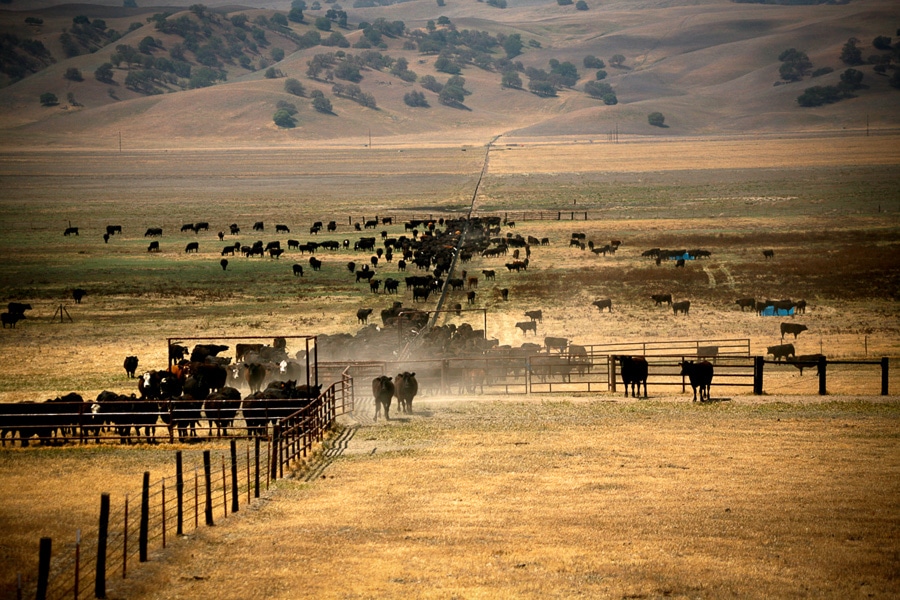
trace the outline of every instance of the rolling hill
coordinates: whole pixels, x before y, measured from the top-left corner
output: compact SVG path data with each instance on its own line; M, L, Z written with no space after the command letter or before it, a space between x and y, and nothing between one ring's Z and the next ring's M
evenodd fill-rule
M275 24L291 8L287 3L279 10L210 2L201 20L185 6L126 8L97 4L46 6L13 2L0 15L5 58L11 50L9 39L40 41L52 60L0 88L0 144L9 147L114 147L121 135L131 147L296 145L310 142L364 144L370 136L380 143L471 143L502 134L512 137L637 135L652 136L800 132L897 128L900 123L900 90L890 85L897 59L880 75L870 63L855 66L863 75L862 86L839 102L811 108L800 107L796 98L811 86L837 86L848 66L840 60L843 45L856 37L863 58L898 54L871 46L876 36L896 37L900 14L892 0L856 0L840 5L784 6L712 0L589 1L586 12L548 0L510 0L505 10L475 0L449 1L442 8L431 0L414 0L384 7L346 8L348 28L333 27L350 47L309 45L317 21L333 4L304 12L304 23ZM436 93L422 87L423 75L445 83L451 74L437 70L438 52L421 53L417 47L428 31L430 20L437 32L486 32L494 42L519 34L523 51L506 62L503 44L477 49L463 44L451 58L461 66L466 94L462 101L444 105ZM226 80L206 88L170 73L149 85L153 95L126 86L126 78L145 70L138 62L148 56L173 60L173 49L180 48L194 78L202 69L198 46L220 45L220 56L207 59ZM308 61L325 53L336 53L331 68L370 53L357 81L307 76ZM577 83L557 86L555 96L543 97L529 91L529 74L569 63L577 68ZM806 53L814 70L830 67L831 72L789 83L779 80L780 54L790 47ZM81 46L79 55L68 58L59 37L79 18L84 29L101 21L108 38ZM602 59L618 103L609 105L583 91L598 69L583 67L586 55ZM113 84L96 80L94 70L113 59L122 44L138 49L148 36L156 42L131 63L121 62L113 70ZM356 47L365 34L359 23L403 23L403 35L381 35L381 45L369 49ZM419 80L406 82L387 67L373 68L370 57L376 52L389 63L404 58ZM177 33L155 27L153 17L163 13L167 22L197 23L193 46ZM373 109L333 93L333 84L354 85L377 105ZM277 127L272 118L279 102L295 105L296 128ZM522 88L502 87L502 77L512 64L518 69ZM315 111L310 97L318 89L332 104L332 112ZM306 90L302 98L285 92L285 78L298 79ZM409 107L403 100L412 90L423 94L429 107ZM653 111L665 114L665 127L651 127L646 116ZM40 96L50 92L60 104L42 107ZM81 82L65 78L74 68L82 74ZM242 28L232 25L237 14L248 17ZM618 68L609 61L617 53L625 59Z

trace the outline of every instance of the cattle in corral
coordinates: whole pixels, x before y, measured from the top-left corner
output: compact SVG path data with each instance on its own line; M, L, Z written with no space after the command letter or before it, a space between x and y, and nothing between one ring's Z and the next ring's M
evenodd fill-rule
M625 388L625 397L628 397L629 385L631 386L631 397L639 398L641 382L644 386L644 398L648 396L647 388L648 370L648 364L645 358L641 356L623 356L621 355L614 358L619 362L622 380Z
M372 390L376 409L374 419L376 422L379 415L383 412L385 419L390 421L389 412L391 402L395 392L395 385L393 380L389 376L383 375L373 379L372 384Z
M461 316L462 307L461 303L455 303L453 307L453 309L455 312L456 316Z
M356 314L359 324L368 324L368 318L374 310L371 308L359 308Z
M474 291L469 291L467 294L467 303L471 305L475 304L476 298L476 292Z
M688 301L682 301L678 302L674 302L672 305L674 313L677 316L679 312L685 315L688 315L691 303Z
M570 344L567 350L569 365L581 375L590 369L590 361L586 347L581 345Z
M191 252L195 253L199 252L199 243L197 242L191 242L186 245L185 249L185 253L191 253Z
M537 326L537 321L529 321L527 322L517 322L514 326L522 330L523 334L527 334L529 330L533 332L536 336Z
M770 249L767 249L762 251L763 257L767 260L774 257L774 250Z
M795 314L804 314L807 306L807 301L802 299L795 302Z
M81 288L75 288L72 292L73 299L76 304L80 304L83 298L87 295L87 291Z
M147 251L150 252L159 252L160 248L159 241L151 241L149 244Z
M303 269L302 265L298 264L293 264L292 267L292 271L294 276L303 276Z
M412 403L414 398L418 392L418 383L415 376L415 372L401 372L394 379L394 394L398 401L398 410L405 414L412 414Z
M236 223L232 223L229 227L230 233L232 235L238 235L240 232L240 228Z
M392 278L387 278L384 283L384 293L394 294L398 292L399 285L400 281Z
M205 362L208 357L214 357L223 352L229 349L229 346L217 344L197 344L191 352L190 359L191 363L200 362Z
M685 265L685 259L683 258L678 258L676 261L675 267L678 268L683 268Z
M188 355L189 350L186 346L175 344L170 344L168 348L168 355L170 361L178 361L184 359L184 357Z
M604 299L597 300L592 303L593 306L597 307L599 312L601 312L606 308L611 314L612 308L612 301L608 297Z
M145 232L144 237L157 237L162 236L163 232L162 228L148 228Z
M751 310L755 308L756 302L754 298L741 298L737 300L736 299L735 303L740 306L742 313L746 307L751 309Z
M223 258L220 261L220 265L223 271L227 270L227 269L229 262L227 259Z
M276 224L275 229L277 234L278 233L290 233L290 229L287 225L281 224Z
M798 335L804 331L808 330L807 326L802 324L788 323L781 323L780 325L781 337L782 341L786 333L794 335L795 341Z
M138 366L139 360L137 356L127 356L124 360L123 366L126 372L128 378L135 378L135 373Z
M710 401L710 388L714 373L713 365L707 361L697 361L699 362L687 361L680 363L682 376L688 376L693 392L693 401L697 401L697 393L698 387L700 394L700 402L706 401Z
M106 228L106 234L110 236L117 234L122 234L122 225L108 225Z
M79 234L79 228L77 227L67 227L64 232L64 236L68 236L73 235L78 236Z
M671 294L653 294L650 298L654 301L656 306L660 306L661 304L666 303L671 306L672 302L672 298Z
M431 292L431 287L413 287L413 298L417 303L421 298L421 301L426 302Z
M471 276L467 278L467 285L468 289L474 289L478 287L478 277L476 276Z
M245 363L244 378L250 389L251 393L259 392L265 379L267 374L267 370L266 366L260 363L254 362L252 363Z
M14 313L4 312L0 314L0 322L2 322L2 327L5 328L9 327L11 328L15 328L17 322L26 318L24 314L18 313Z
M781 344L767 347L767 355L769 354L773 355L773 360L779 361L783 358L787 359L788 356L796 356L795 350L793 344Z
M549 337L545 337L544 344L548 352L548 353L556 349L560 354L564 352L568 346L569 342L568 338L556 337L551 337L547 336Z
M543 318L542 309L537 309L539 310L534 310L526 311L524 314L532 320L538 322L542 323Z
M370 287L370 291L373 293L377 293L380 288L381 284L381 280L375 279L370 279L369 282Z
M825 358L825 355L818 353L817 354L799 355L785 359L794 366L799 369L801 377L802 376L804 368L809 368L816 367L816 373L819 374L819 364L821 360Z
M263 343L239 343L235 345L235 362L242 362L247 355L252 352L259 353L263 346Z
M207 396L203 406L203 410L209 425L209 434L211 438L213 425L217 430L216 437L228 436L228 428L232 426L241 405L241 393L237 388L227 386Z

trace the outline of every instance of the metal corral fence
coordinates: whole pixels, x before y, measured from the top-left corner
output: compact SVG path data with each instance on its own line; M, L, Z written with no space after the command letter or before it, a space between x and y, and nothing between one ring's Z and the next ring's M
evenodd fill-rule
M315 444L321 442L336 416L351 412L354 407L353 379L346 370L341 377L305 408L275 423L272 436L260 436L249 439L239 449L237 439L230 440L230 453L213 456L210 450L203 451L203 465L184 466L181 451L176 452L175 475L151 482L151 474L145 471L140 495L125 493L120 504L113 507L110 494L101 495L97 532L82 536L82 530L76 531L74 545L70 542L54 548L52 538L41 538L39 548L38 572L36 577L17 576L17 598L32 597L39 599L106 597L107 582L112 578L125 578L136 563L147 562L151 549L164 549L173 537L183 535L204 525L213 526L217 518L224 518L260 497L261 491L269 488L270 482L284 475L284 470L294 461L309 455Z

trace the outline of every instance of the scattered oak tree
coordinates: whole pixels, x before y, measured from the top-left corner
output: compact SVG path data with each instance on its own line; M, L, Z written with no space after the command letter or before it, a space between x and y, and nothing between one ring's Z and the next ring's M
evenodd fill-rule
M664 127L665 119L664 115L659 112L653 112L648 115L648 123L653 126L660 127Z
M40 95L40 101L41 105L46 107L58 105L58 97L54 94L50 92L46 92Z

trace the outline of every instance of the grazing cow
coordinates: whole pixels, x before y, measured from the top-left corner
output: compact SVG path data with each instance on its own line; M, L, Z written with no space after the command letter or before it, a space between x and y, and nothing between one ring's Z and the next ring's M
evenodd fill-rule
M486 280L491 280L491 281L495 280L495 271L493 270L482 270L482 272Z
M536 321L542 323L542 309L527 311L523 314L528 317L533 321Z
M389 376L383 375L373 379L372 386L374 400L376 408L374 420L377 421L379 414L383 411L386 420L390 420L389 413L390 405L395 392L395 384Z
M322 265L322 261L314 257L310 257L309 259L309 263L313 270L314 271L318 271L320 270Z
M369 281L375 276L375 272L370 270L360 270L356 272L356 281L357 283L363 280Z
M790 356L796 356L793 344L781 344L767 347L767 354L772 354L775 361L779 361L783 358L787 359Z
M375 279L370 279L369 282L370 287L370 291L373 293L377 293L381 285L381 280Z
M0 322L2 322L2 327L5 328L8 326L11 328L15 328L16 324L18 321L26 318L24 314L19 313L15 313L3 312L0 316Z
M523 334L527 334L527 331L532 331L536 335L537 324L536 321L530 321L526 322L518 322L514 325L518 328L522 330Z
M124 363L123 365L127 375L130 378L134 378L136 370L138 366L139 361L138 357L134 356L128 356L124 359Z
M336 221L330 221L327 226L327 230L328 232L332 232L336 231L337 225L336 226Z
M464 279L460 278L450 278L447 282L452 290L462 290L465 284Z
M795 314L804 314L807 306L807 302L802 299L795 302Z
M255 223L254 222L253 229L255 231L264 231L264 222L260 221Z
M666 303L671 306L672 304L672 298L671 294L655 294L650 297L654 301L656 306L660 306L662 303Z
M692 401L697 401L697 389L699 386L700 396L700 402L706 401L710 401L710 388L714 372L713 365L706 361L700 361L696 363L692 361L685 361L680 363L682 376L688 376L692 388L694 393Z
M122 226L118 225L108 225L106 228L107 235L112 236L116 234L122 234Z
M474 291L469 291L467 294L467 303L471 305L475 304L476 296L476 292Z
M641 356L615 356L620 365L622 380L625 387L625 397L628 397L628 386L631 385L631 395L636 398L639 397L641 382L644 386L644 398L648 396L647 390L648 364L645 358ZM635 385L637 388L637 394L635 391Z
M163 232L162 228L148 228L145 233L143 237L157 237L162 236Z
M745 308L750 308L751 310L755 308L756 302L754 298L742 298L735 301L740 307L743 313Z
M227 259L223 258L220 261L220 266L222 267L223 271L227 270L227 269L229 262Z
M275 229L277 234L278 233L290 233L290 230L288 226L283 224L276 224Z
M384 283L384 289L385 293L396 294L398 291L400 281L392 278L387 278Z
M687 315L689 311L691 305L690 301L679 301L681 302L676 302L672 304L674 313L677 317L680 311L682 314Z
M606 299L602 299L594 301L592 305L597 307L600 313L606 308L611 314L612 304L611 299L607 298Z
M108 243L110 236L108 233L104 233L102 237L103 237L104 243Z
M762 253L766 260L767 260L774 257L774 250L771 249L767 249L762 251Z
M77 227L67 227L64 232L64 236L68 236L73 235L78 236L79 234L79 228Z
M220 254L222 256L228 255L232 255L232 257L235 253L235 249L234 245L224 246Z
M280 248L272 248L268 250L270 257L271 258L278 259L284 252L284 250Z
M798 335L804 331L808 330L807 326L802 324L786 323L781 323L780 326L781 336L782 341L786 333L793 334L796 341Z
M303 276L303 267L299 264L294 264L292 267L294 277L295 276Z
M354 273L356 268L356 263L352 261L351 261L347 263L347 268L350 273Z
M431 292L431 287L414 287L413 292L413 298L417 303L421 299L424 303L428 298Z
M186 245L185 249L185 253L190 253L192 252L197 253L199 250L199 243L197 242L191 242Z
M817 376L819 373L819 364L820 360L825 358L825 355L816 353L818 354L802 355L795 356L791 358L787 358L787 362L791 363L794 366L799 369L801 377L802 376L804 368L811 367L816 367Z
M208 231L209 229L209 223L207 222L199 222L194 224L193 229L196 234L200 231Z
M508 301L509 289L507 288L501 288L499 291L500 296L503 301Z
M359 308L356 314L359 324L367 324L368 318L374 310L371 308Z
M560 354L565 351L568 346L569 342L568 338L554 337L545 337L545 346L549 354L552 350L556 350L560 352Z
M160 248L159 241L151 241L148 247L148 252L159 252Z
M240 232L240 228L236 223L232 223L229 227L231 236L232 235L238 235Z
M398 374L394 379L394 393L398 401L398 409L405 414L412 414L412 402L418 391L418 383L413 372L404 372Z
M182 225L181 230L182 233L188 231L193 231L194 229L194 224L192 223L187 223Z
M86 290L79 288L75 288L72 293L75 304L80 304L83 298L87 294Z

